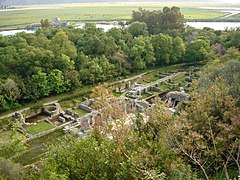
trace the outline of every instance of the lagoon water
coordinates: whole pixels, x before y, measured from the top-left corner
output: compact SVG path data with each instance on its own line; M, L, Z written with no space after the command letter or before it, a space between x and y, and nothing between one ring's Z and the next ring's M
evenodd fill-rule
M112 28L118 28L122 27L117 24L96 24L97 29L98 28L102 28L105 32L111 29ZM81 25L74 27L77 29L82 29L84 26L84 24L81 24Z
M187 22L186 24L190 26L199 29L203 29L201 28L207 27L211 28L215 30L225 30L226 28L228 29L235 28L239 27L240 29L240 22ZM21 32L32 33L34 33L34 30L31 30L21 29L19 30L14 30L4 31L0 32L0 36L1 35L5 36L14 35ZM104 29L105 32L114 27L117 28L121 27L120 26L116 24L96 24L96 27ZM81 25L76 27L77 28L83 28L84 24Z
M205 27L207 27L211 28L215 30L225 30L226 28L229 29L234 28L234 29L238 27L240 28L240 22L187 22L186 24L197 29L201 29Z
M34 30L20 29L18 30L12 30L4 31L0 32L0 35L5 36L9 36L14 35L21 32L30 33L34 33L35 31Z

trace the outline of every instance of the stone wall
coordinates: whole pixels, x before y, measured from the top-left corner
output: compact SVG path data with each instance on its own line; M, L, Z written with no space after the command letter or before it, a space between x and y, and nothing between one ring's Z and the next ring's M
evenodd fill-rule
M80 104L80 106L79 104L77 108L82 109L88 112L89 113L93 112L92 111L92 109L87 106L86 106L82 104Z
M36 110L38 111L33 112L30 114L25 116L24 118L26 119L40 114L42 111L41 109Z
M56 131L63 128L68 125L72 123L73 122L68 122L64 124L63 124L52 129L44 132L39 133L25 140L22 141L24 142L28 142L39 138L48 134Z

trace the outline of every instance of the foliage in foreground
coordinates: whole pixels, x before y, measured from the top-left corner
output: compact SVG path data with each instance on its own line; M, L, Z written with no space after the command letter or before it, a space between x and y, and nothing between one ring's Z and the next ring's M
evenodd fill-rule
M121 100L117 100L104 86L94 88L92 98L96 98L97 103L96 107L102 112L102 126L96 126L90 137L79 139L71 136L66 138L59 143L49 148L48 158L44 163L40 174L35 174L35 179L51 177L56 179L60 178L65 179L134 179L163 179L167 178L174 179L190 179L195 177L191 172L190 167L182 163L181 158L178 157L171 147L171 133L170 129L173 125L172 117L169 111L159 104L152 110L150 120L146 124L142 115L133 116L130 122L125 113Z
M179 115L178 120L179 133L175 141L176 149L185 160L197 167L204 175L206 179L210 179L211 176L219 172L225 172L225 179L234 178L229 176L229 170L232 169L240 171L239 161L240 153L240 126L239 115L240 109L236 106L237 100L228 95L228 89L224 84L222 79L218 79L218 82L209 88L204 94L195 92L192 95L192 102L190 106L186 108L184 112Z
M51 177L56 179L60 178L65 179L169 179L196 179L201 178L210 179L216 174L223 172L226 179L235 178L228 172L240 170L239 161L240 153L239 138L240 140L239 108L236 107L236 100L229 96L227 89L221 78L219 81L209 88L203 95L197 91L193 91L191 104L186 107L184 111L178 113L178 115L172 116L168 110L158 103L151 111L147 120L145 116L137 113L132 120L132 124L127 123L124 113L125 109L121 105L120 100L115 99L104 86L96 88L93 92L98 94L91 96L96 98L105 108L101 107L103 115L103 127L96 126L91 136L81 139L76 139L72 137L66 138L49 149L49 157L44 163L40 173L33 176L37 179ZM109 105L110 101L113 106Z

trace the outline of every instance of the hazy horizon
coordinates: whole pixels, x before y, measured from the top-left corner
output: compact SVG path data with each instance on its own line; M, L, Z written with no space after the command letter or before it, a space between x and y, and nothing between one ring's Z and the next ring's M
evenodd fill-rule
M0 0L0 4L3 5L28 5L47 4L59 4L78 3L102 3L106 2L111 3L118 3L116 2L123 3L137 3L148 2L154 3L169 2L173 2L180 3L178 2L195 3L210 3L208 4L217 3L238 4L240 4L240 1L238 0L208 0L210 1L204 0L121 0L123 1L119 0Z

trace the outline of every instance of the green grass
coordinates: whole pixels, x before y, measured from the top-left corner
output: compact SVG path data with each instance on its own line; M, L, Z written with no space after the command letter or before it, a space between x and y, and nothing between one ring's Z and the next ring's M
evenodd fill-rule
M11 117L7 117L7 118L0 119L0 129L2 129L9 125L12 121L13 122L12 118Z
M148 79L148 80L152 82L154 82L158 80L159 80L159 78L154 76L153 76Z
M67 100L60 102L60 104L61 106L64 111L68 109L68 108L72 108L76 105L73 100Z
M88 112L82 109L73 109L73 113L74 112L80 115L81 116L83 116L88 113Z
M160 85L159 88L164 91L166 91L170 89L170 86L166 84L162 84L164 85Z
M1 132L0 135L0 143L7 143L11 138L10 139L11 135L13 139L17 138L21 139L25 139L25 136L19 132L16 131L13 135L13 131L7 131L5 132Z
M47 135L34 140L27 143L28 149L27 147L27 152L17 159L15 161L23 165L26 165L39 161L40 159L45 157L45 154L44 154L47 150L47 146L52 144L56 142L56 140L64 135L63 131L62 130L58 130Z
M116 97L120 97L121 95L121 93L117 92L113 92L113 95Z
M46 122L42 121L42 122L35 124L37 125L32 125L28 126L25 128L28 133L33 135L37 134L41 132L47 131L54 128L55 126L52 125Z
M161 10L165 6L179 6L182 8L182 12L186 19L213 19L224 15L225 13L215 11L211 10L199 9L197 8L205 5L201 4L197 4L185 3L146 3L142 4L136 3L94 3L90 4L60 5L51 5L50 9L47 5L32 6L28 6L27 9L22 10L18 11L0 11L0 27L4 29L4 26L12 26L21 28L23 24L24 25L37 22L40 22L41 19L50 19L50 20L54 17L59 17L63 20L67 20L68 21L72 20L79 21L100 21L105 20L109 21L118 20L125 20L130 19L133 10L137 11L140 6L149 10Z
M140 99L147 99L145 98L152 96L149 94L145 94L145 93L141 95L143 97Z
M182 75L180 76L175 79L174 80L175 83L180 83L185 81L186 77L185 75Z

